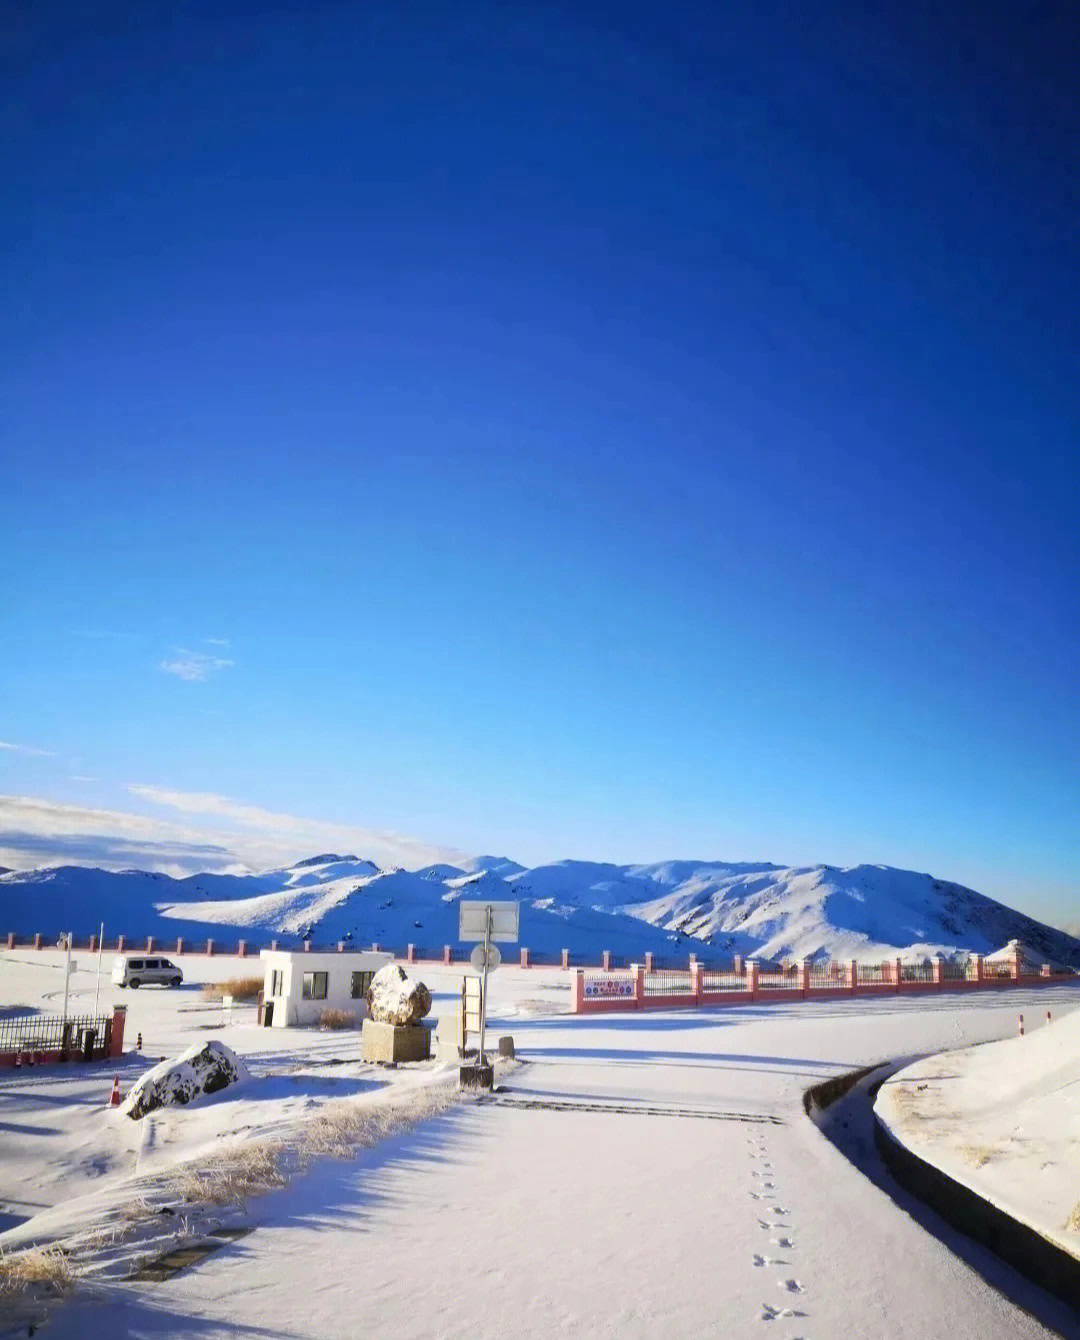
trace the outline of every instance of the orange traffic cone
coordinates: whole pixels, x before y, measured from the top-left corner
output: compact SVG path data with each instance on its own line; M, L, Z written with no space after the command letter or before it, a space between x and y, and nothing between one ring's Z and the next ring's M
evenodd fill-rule
M118 1076L114 1076L114 1080L113 1087L109 1104L110 1107L119 1107L121 1100Z

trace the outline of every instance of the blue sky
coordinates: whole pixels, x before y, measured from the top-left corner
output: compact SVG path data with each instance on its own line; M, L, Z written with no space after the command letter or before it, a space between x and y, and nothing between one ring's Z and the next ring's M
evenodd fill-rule
M527 863L559 858L890 862L962 881L1039 915L1072 920L1078 876L1079 423L1077 95L1052 7L1023 21L1004 5L950 11L701 5L391 6L117 6L89 28L80 7L24 5L7 36L0 93L0 258L6 316L0 336L0 638L0 811L0 861L22 865L64 854L184 867L216 845L248 862L356 836L375 858L495 850Z

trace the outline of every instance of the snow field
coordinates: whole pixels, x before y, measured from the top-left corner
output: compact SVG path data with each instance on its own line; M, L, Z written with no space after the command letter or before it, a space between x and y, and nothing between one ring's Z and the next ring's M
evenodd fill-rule
M147 1286L106 1278L56 1311L47 1332L63 1339L106 1327L112 1334L300 1337L537 1335L676 1337L716 1333L809 1340L824 1337L1033 1337L1051 1334L1035 1318L1017 1309L864 1179L802 1114L801 1093L812 1083L880 1060L1006 1038L1015 1030L1017 1009L1070 1014L1078 999L1066 986L978 998L867 999L613 1016L566 1016L567 976L556 970L501 968L492 977L492 1038L511 1032L522 1060L491 1099L465 1101L363 1148L348 1161L315 1159L283 1188L248 1199L243 1223L256 1231L173 1277ZM254 1133L264 1133L278 1104L326 1111L352 1035L261 1030L244 1021L216 1033L220 1009L173 992L144 990L127 997L153 1055L177 1052L197 1037L221 1036L252 1068L298 1088L250 1114ZM23 1131L18 1158L2 1161L0 1203L21 1170L45 1161L76 1176L84 1201L94 1176L77 1149L97 1150L112 1128L100 1109L112 1074L96 1077L92 1113L63 1087L91 1081L41 1075L13 1106L12 1080L0 1079L0 1111ZM161 1128L142 1158L169 1164L170 1150L212 1143L226 1101L179 1113L186 1130ZM54 980L46 964L9 965L0 953L0 1003L37 1001ZM423 967L439 1015L456 999L461 970ZM347 1082L427 1079L428 1072L357 1072ZM215 979L237 974L237 961L200 960ZM50 1195L58 1221L73 1211L55 1183ZM240 1140L245 1120L238 1096L228 1126ZM378 1104L384 1092L367 1090L349 1097Z
M1015 1011L1013 1035L991 1045L926 1057L892 1076L881 1088L874 1109L893 1134L913 1152L1080 1258L1080 1012L1046 1020L1046 1006L1025 1010L1025 1036L1018 1035Z

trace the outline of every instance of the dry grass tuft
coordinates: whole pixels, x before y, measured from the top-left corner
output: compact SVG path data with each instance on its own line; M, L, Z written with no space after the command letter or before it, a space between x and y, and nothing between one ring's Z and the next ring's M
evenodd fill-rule
M74 1275L66 1254L57 1247L37 1247L5 1254L0 1248L0 1299L10 1298L27 1290L39 1287L58 1295L66 1294L74 1286Z
M1080 1203L1078 1203L1071 1212L1068 1219L1065 1224L1065 1228L1074 1232L1080 1232Z
M350 1011L332 1008L325 1008L319 1016L319 1025L320 1029L343 1030L350 1030L355 1028L356 1022L355 1014Z
M138 1196L129 1201L122 1203L115 1212L116 1218L126 1223L136 1223L157 1215L158 1211L144 1196Z
M219 982L203 984L202 993L205 999L219 1000L227 993L235 1000L255 1000L263 988L264 980L262 976L251 976L249 977L227 979Z
M245 1197L284 1186L285 1178L279 1165L283 1147L279 1142L261 1139L230 1150L202 1165L189 1164L178 1169L168 1180L165 1186L187 1203L242 1204Z
M358 1148L370 1147L387 1137L397 1134L419 1121L443 1111L456 1100L457 1094L448 1091L422 1092L412 1095L408 1104L374 1107L347 1100L340 1100L329 1104L304 1126L298 1150L302 1159L324 1156L351 1158Z

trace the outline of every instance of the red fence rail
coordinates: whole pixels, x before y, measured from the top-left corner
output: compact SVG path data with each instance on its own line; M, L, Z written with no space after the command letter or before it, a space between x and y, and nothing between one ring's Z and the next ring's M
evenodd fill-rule
M847 995L911 994L924 992L992 989L1010 985L1028 986L1080 982L1076 972L1054 972L1048 964L1036 966L1017 958L987 960L973 954L970 959L949 964L941 958L909 965L898 959L881 963L800 963L762 966L752 960L718 971L692 961L688 973L648 971L638 964L617 973L581 968L574 969L571 1009L576 1013L661 1007L670 1008L800 999L827 999L841 992Z

